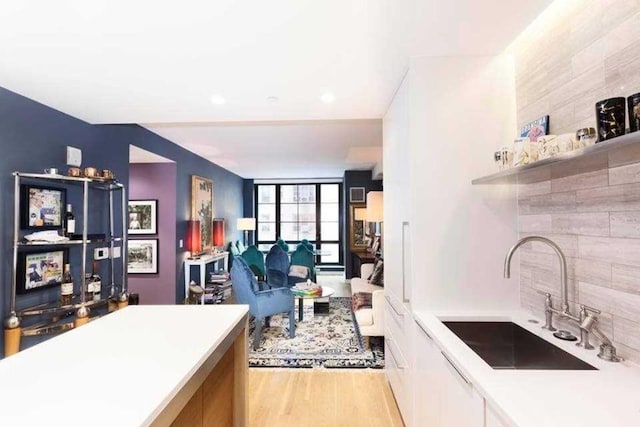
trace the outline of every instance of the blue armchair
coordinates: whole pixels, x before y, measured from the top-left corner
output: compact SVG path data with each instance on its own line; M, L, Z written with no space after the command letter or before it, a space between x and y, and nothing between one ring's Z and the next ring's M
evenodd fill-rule
M307 277L313 281L316 281L315 262L315 258L312 252L307 249L303 246L299 245L291 256L291 265L295 265L304 266L308 268L309 273ZM304 281L307 279L296 278L298 277L289 276L289 282L292 287L295 283Z
M278 238L276 242L276 244L282 248L287 254L289 250L289 245L283 240L280 238Z
M253 273L243 258L237 257L231 270L231 277L233 290L237 301L241 304L249 304L249 313L255 317L255 326L253 348L255 351L260 345L261 337L263 325L268 322L271 316L281 313L287 313L289 317L289 338L295 338L295 307L294 298L289 288L284 287L265 290L259 290L259 285Z
M245 260L247 264L256 276L258 276L259 280L263 280L266 274L265 265L264 254L258 250L258 249L255 245L251 245L242 253L241 257Z
M267 276L267 284L273 288L288 286L289 258L286 252L278 245L273 245L266 257L266 261L265 265Z

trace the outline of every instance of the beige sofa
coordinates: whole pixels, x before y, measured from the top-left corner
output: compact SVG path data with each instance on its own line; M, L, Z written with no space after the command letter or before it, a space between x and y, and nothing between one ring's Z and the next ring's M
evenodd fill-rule
M372 308L361 308L355 312L355 317L360 329L361 335L365 337L374 336L384 336L384 287L371 284L366 280L371 274L373 270L374 264L361 264L361 278L351 278L351 291L352 295L358 292L367 292L372 294Z

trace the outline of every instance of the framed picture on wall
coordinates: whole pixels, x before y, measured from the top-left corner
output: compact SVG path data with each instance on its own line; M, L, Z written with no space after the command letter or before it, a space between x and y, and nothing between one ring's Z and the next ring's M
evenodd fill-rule
M38 249L18 253L18 264L16 270L16 294L24 294L61 285L62 281L64 266L68 261L68 249L61 249L49 250Z
M21 206L20 215L22 228L32 230L44 230L61 229L63 226L63 219L66 212L66 190L61 188L46 187L38 185L25 184L21 186Z
M133 235L153 235L157 234L158 220L158 200L130 200L128 203L128 234Z
M192 197L191 216L192 220L200 220L200 233L202 249L203 252L209 252L213 247L213 235L212 231L213 213L213 181L205 178L193 175L192 178Z
M357 205L351 205L350 214L350 228L351 232L350 241L350 247L352 251L364 250L368 244L366 233L366 220L365 222L366 205L361 204Z
M365 203L366 201L366 196L365 187L350 187L349 192L349 199L350 203Z
M135 240L128 240L127 255L128 253L128 274L157 274L159 266L158 251L159 239L137 239Z

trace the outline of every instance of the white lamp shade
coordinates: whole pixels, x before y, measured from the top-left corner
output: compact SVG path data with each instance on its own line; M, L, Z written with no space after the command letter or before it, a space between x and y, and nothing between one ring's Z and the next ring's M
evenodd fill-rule
M237 221L237 229L240 230L246 231L247 230L255 230L256 228L256 219L254 218L238 218Z
M354 210L354 216L355 216L354 220L359 221L366 221L366 214L367 210L366 207L356 207Z
M371 191L367 193L367 197L366 220L369 222L383 222L383 191Z

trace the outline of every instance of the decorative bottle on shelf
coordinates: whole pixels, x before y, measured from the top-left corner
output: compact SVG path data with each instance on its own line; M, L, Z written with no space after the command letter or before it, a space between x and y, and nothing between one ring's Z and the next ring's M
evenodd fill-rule
M61 286L61 305L71 305L73 298L73 277L71 273L70 266L69 264L65 264L64 272L62 281Z
M88 287L92 293L91 298L95 301L99 301L101 297L101 278L97 272L98 268L97 267L98 262L94 259L92 266L92 274L91 274Z
M85 302L90 301L93 299L93 289L92 274L88 272L86 273L85 274L85 287L84 291L85 293Z
M64 232L65 236L71 238L75 233L75 217L72 211L72 207L71 203L66 205L66 210L64 222Z

